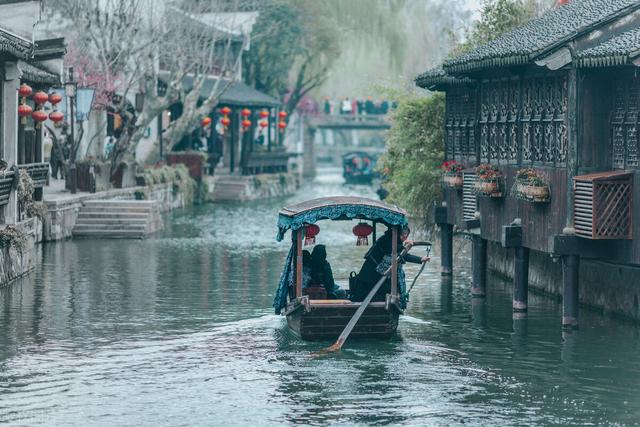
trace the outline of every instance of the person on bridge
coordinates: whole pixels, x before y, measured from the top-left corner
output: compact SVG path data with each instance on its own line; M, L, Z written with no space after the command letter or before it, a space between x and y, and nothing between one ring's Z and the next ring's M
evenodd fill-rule
M329 96L325 96L324 99L325 100L324 105L324 114L329 115L331 114L331 103L329 99Z
M368 95L367 100L365 103L365 111L367 115L373 114L374 112L374 105L373 100L371 96L369 96Z
M352 106L350 101L348 97L345 97L342 102L341 110L342 114L351 114L352 112Z

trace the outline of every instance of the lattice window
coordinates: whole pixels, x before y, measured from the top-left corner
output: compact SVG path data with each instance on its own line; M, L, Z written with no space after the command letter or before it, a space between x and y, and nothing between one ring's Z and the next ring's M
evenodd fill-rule
M632 232L633 174L621 172L606 172L574 177L574 227L578 236L593 239L632 239Z
M610 148L613 168L618 169L635 168L640 167L640 161L638 131L640 103L639 104L640 79L634 75L628 75L623 78L615 79L614 96L614 104L610 122L611 136Z
M460 86L462 87L453 88L447 93L446 106L445 131L445 150L447 159L457 159L466 158L470 160L474 160L476 156L477 146L475 138L476 112L475 88L468 86Z

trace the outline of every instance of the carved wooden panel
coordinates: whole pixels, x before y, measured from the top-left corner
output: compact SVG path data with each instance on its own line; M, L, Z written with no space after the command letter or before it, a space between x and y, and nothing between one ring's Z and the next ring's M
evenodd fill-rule
M640 105L639 104L640 79L633 75L629 75L625 78L616 79L614 85L614 104L610 122L611 136L610 146L613 169L619 169L636 168L640 166L640 157L638 145L638 125Z
M477 148L475 132L476 120L476 91L474 87L468 86L462 86L453 88L447 92L445 126L445 153L447 159L460 159L475 160Z

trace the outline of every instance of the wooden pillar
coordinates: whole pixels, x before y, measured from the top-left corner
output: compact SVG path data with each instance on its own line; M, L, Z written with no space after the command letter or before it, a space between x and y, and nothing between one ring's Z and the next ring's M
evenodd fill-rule
M299 298L302 296L303 264L302 245L302 238L303 230L302 228L296 231L296 297Z
M529 249L523 246L515 247L515 255L514 266L515 266L514 277L513 312L526 312L528 307L528 281L529 259Z
M562 257L563 277L563 311L562 324L564 328L573 329L578 329L579 299L579 273L580 257L577 255L568 255Z
M2 82L2 88L0 108L2 119L0 122L0 128L2 132L2 151L1 156L7 163L9 167L18 163L18 124L19 120L17 115L18 101L18 95L17 91L20 83L18 70L16 62L4 62L4 79ZM17 191L12 191L9 199L9 203L3 209L5 224L12 224L16 223L18 219L17 208Z
M25 125L21 123L21 121L19 118L18 133L18 164L26 164L26 152L25 148L26 144L25 131Z
M269 109L269 115L267 119L268 123L267 130L267 151L271 152L272 140L272 133L271 131L273 123L272 118L272 111L273 110Z
M483 327L487 325L487 308L486 299L482 298L472 298L471 302L472 322L473 327Z
M441 278L441 295L440 293L441 310L443 314L448 314L453 312L453 280L451 276L445 276Z
M398 263L397 259L398 255L397 250L398 230L398 226L392 226L392 250L391 257L392 255L391 274L391 293L392 297L397 296L397 269Z
M486 293L487 263L487 242L479 235L473 235L472 240L472 287L471 292L473 297L485 297Z
M441 232L441 259L442 275L447 276L452 275L453 269L453 225L444 223L440 224Z
M375 243L377 239L377 223L378 222L374 221L372 223L373 230L372 235L372 245L375 244Z
M35 145L33 153L33 163L39 163L43 161L43 147L42 142L44 127L42 124L40 127L35 129L35 138L34 145Z

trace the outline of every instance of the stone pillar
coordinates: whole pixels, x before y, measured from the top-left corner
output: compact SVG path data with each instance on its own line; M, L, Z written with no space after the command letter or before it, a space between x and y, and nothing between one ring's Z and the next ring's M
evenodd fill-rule
M479 235L473 235L472 240L472 287L471 292L473 297L485 297L486 293L487 265L487 242Z
M449 314L453 312L453 281L451 276L445 276L441 278L441 292L440 296L441 306L441 310L443 314Z
M451 276L453 271L453 225L444 223L440 224L441 232L441 271L442 276Z
M18 73L17 64L13 62L4 62L4 73L2 85L2 119L0 124L2 131L2 157L7 163L9 167L17 164L18 140L18 117L17 113L18 103L18 90L20 82ZM3 209L3 218L5 224L14 224L18 221L17 214L17 191L12 191L10 197L9 202Z
M580 257L577 255L568 255L562 257L563 281L563 311L562 324L564 328L571 329L578 329L579 299L579 273Z
M528 281L529 259L529 249L523 246L515 247L515 255L514 266L515 266L514 277L513 312L526 312L528 308Z
M309 126L308 122L304 124L306 129L304 133L303 148L303 178L314 178L316 175L316 162L315 155L314 144L316 129Z

